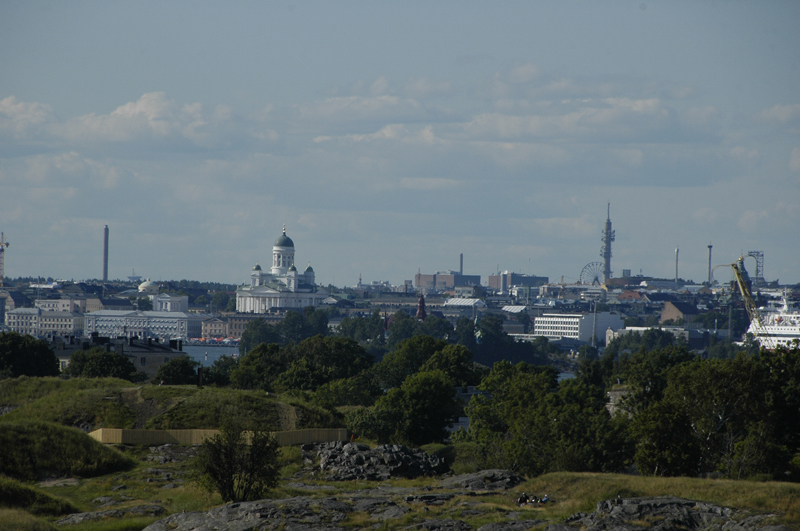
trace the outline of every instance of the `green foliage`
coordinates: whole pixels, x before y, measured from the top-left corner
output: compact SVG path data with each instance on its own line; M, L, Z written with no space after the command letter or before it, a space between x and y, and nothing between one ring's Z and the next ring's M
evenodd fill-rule
M419 371L422 366L438 351L443 350L448 344L444 341L428 336L415 336L401 342L393 352L387 353L375 369L383 388L391 388L400 386L407 377Z
M643 346L639 351L633 354L623 354L619 362L618 373L630 390L621 403L624 410L634 414L645 409L651 404L661 400L666 387L670 371L682 364L692 361L695 356L682 347L668 347L646 351Z
M238 359L231 356L223 355L213 362L211 368L204 368L203 377L204 382L210 385L212 384L221 387L230 385L231 381L231 373L238 365Z
M243 423L234 417L221 428L221 433L205 441L199 449L195 464L200 484L209 491L219 493L225 502L236 502L260 499L265 498L270 488L276 487L279 475L278 462L278 445L275 439L269 432L253 427L248 432Z
M8 378L15 378L22 375L31 376L56 376L60 373L58 360L45 341L36 339L28 335L22 335L16 332L0 332L0 380Z
M28 512L18 509L4 508L0 507L0 531L57 531L56 527L41 519L37 518Z
M138 372L131 359L115 352L108 352L100 347L95 347L87 351L75 351L70 358L70 364L64 372L74 377L95 378L118 378L134 382L144 381L146 377L145 373Z
M799 450L800 434L797 424L797 412L800 408L800 350L779 349L775 352L762 352L761 357L751 357L740 354L732 360L696 360L680 364L666 373L666 383L661 400L653 397L646 408L633 418L632 432L637 441L636 462L642 472L663 475L700 475L715 472L731 478L740 479L759 475L797 480L790 458Z
M462 386L475 385L480 384L481 373L474 369L472 361L473 355L467 348L462 345L447 345L440 350L435 351L423 364L418 371L423 372L437 370L441 370L452 380L458 385Z
M259 346L248 352L245 356L241 357L237 366L231 371L230 378L233 386L242 389L261 389L267 391L273 390L273 383L281 373L288 369L290 362L286 352L277 343L261 343Z
M282 346L292 343L298 343L306 339L319 335L328 336L328 311L307 306L300 312L288 310L283 320L275 325L271 325L262 319L256 319L247 324L241 338L240 347L240 353L244 355L253 349L264 343L268 344L275 343Z
M536 475L556 470L591 471L610 471L622 469L631 458L632 448L627 439L625 420L611 419L605 408L603 390L576 379L563 381L559 386L557 370L551 367L535 367L522 363L514 365L504 361L496 363L479 388L488 394L474 396L467 409L470 420L469 438L479 444L483 458L482 465L486 467L504 467L531 475Z
M376 344L381 346L385 344L384 325L384 321L378 309L375 309L369 317L350 316L342 319L338 331L339 335L361 342Z
M32 514L54 516L78 512L77 508L68 502L57 499L9 477L0 476L0 507L15 508L21 508Z
M197 373L200 363L187 356L181 356L172 359L161 365L152 381L154 383L162 383L166 385L193 385L199 382Z
M280 389L315 390L320 386L331 381L351 377L372 366L372 357L355 341L351 339L338 337L324 337L320 335L307 339L296 345L286 347L285 356L292 361L288 369L277 378L276 387Z
M657 328L652 328L644 331L642 334L632 333L622 335L609 342L605 349L604 354L615 357L617 357L626 352L637 352L642 349L649 351L656 349L666 348L675 344L675 338L670 332L661 330Z
M330 408L341 406L370 406L374 404L376 398L381 395L381 389L372 371L365 371L357 375L349 378L336 380L321 385L312 395L312 400L323 407Z
M128 469L134 465L133 461L116 451L101 444L79 430L44 422L23 422L13 423L0 423L0 448L3 458L0 462L0 473L21 480L34 480L43 472L90 477Z
M446 427L458 416L462 409L460 402L456 397L453 381L441 370L419 372L407 378L400 388L391 389L387 394L379 398L375 405L375 410L383 413L388 418L397 419L393 440L418 445L441 441L447 437Z

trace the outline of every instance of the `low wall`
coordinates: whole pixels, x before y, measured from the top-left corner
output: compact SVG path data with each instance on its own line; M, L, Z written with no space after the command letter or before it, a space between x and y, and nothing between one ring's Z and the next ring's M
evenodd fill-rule
M102 443L109 444L157 445L170 444L193 445L201 444L207 439L219 433L218 430L195 429L177 430L147 430L102 428L89 433L89 436ZM313 443L348 441L348 434L345 428L338 429L308 429L272 432L280 446L292 446Z

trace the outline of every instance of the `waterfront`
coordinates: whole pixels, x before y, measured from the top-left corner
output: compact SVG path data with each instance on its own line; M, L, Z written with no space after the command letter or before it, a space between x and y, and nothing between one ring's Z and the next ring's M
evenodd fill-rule
M183 345L183 351L194 360L200 362L202 366L210 367L218 359L223 355L230 356L238 355L238 346L224 345Z

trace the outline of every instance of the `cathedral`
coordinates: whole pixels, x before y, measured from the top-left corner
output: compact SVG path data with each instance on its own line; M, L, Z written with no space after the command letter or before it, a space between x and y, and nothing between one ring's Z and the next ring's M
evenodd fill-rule
M295 251L293 240L286 235L284 224L283 233L274 243L272 254L272 268L266 273L258 263L251 270L249 285L240 286L236 293L236 312L249 313L265 313L272 309L301 309L308 306L319 306L328 296L327 291L315 285L315 274L310 263L303 273L299 273L294 263Z

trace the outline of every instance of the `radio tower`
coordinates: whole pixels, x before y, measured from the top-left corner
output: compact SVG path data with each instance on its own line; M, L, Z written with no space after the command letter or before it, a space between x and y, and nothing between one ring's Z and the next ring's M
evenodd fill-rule
M4 241L4 234L0 231L0 287L4 286L4 257L5 249L9 246L9 242Z
M610 203L608 203L608 214L603 232L602 239L603 247L602 245L600 257L603 257L603 272L604 284L607 284L612 275L611 266L611 258L612 254L611 245L615 240L615 232L612 228L612 224L610 218Z

